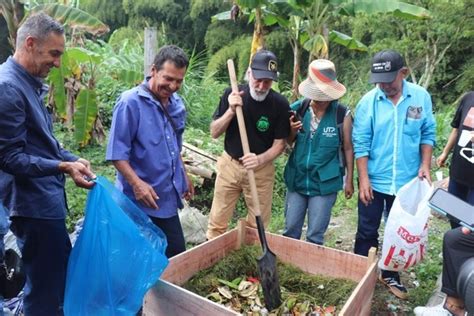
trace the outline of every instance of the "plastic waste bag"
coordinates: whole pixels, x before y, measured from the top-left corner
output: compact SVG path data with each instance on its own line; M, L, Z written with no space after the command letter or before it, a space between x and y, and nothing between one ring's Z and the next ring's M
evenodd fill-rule
M206 235L208 219L208 216L204 215L197 209L188 205L185 201L184 204L184 208L178 212L179 217L183 231L184 237L187 243L196 244L202 243L206 241Z
M417 264L423 259L426 252L428 240L428 220L430 213L430 209L427 203L432 191L432 188L427 180L422 180L416 177L399 190L393 203L389 215L385 228L382 250L382 256L378 264L379 268L386 270L397 271L405 270Z
M68 266L64 308L65 315L135 315L140 308L145 294L156 282L168 263L165 253L167 244L165 234L151 222L147 215L103 177L98 177L95 185L88 195L84 226L72 250Z

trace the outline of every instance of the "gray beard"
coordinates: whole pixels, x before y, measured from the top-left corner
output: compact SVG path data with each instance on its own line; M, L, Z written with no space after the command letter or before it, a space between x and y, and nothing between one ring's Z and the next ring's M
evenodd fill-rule
M253 99L258 102L261 102L265 100L268 95L270 91L270 89L265 92L264 94L258 93L256 92L254 88L253 88L249 85L250 94Z

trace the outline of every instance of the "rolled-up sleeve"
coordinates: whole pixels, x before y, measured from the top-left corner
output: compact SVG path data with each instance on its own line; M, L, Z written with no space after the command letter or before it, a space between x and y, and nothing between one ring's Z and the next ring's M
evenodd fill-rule
M368 111L369 104L365 98L359 102L356 109L353 127L352 136L354 150L354 154L356 159L366 156L369 156L371 146L373 137L373 132L371 112L372 111Z
M15 175L25 175L31 177L39 177L53 175L60 173L58 166L60 162L59 160L45 158L38 156L25 153L24 149L27 142L26 113L24 102L21 95L13 87L6 83L0 84L0 113L2 114L0 118L0 168L9 173Z
M424 100L424 109L426 116L421 128L421 138L420 143L423 144L430 145L434 147L436 143L436 122L433 114L432 107L432 103L430 95L426 92Z
M132 146L132 142L137 129L139 115L132 108L128 101L120 99L117 103L114 110L112 122L106 154L106 160L112 161L113 160L124 160L128 161L130 158L130 154Z

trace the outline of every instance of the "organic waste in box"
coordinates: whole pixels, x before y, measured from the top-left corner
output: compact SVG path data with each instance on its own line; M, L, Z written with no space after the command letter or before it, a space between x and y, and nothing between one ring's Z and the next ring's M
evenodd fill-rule
M259 245L258 233L255 229L245 226L245 221L240 221L238 227L212 240L202 244L171 259L159 282L144 296L143 315L240 315L231 309L196 294L181 287L190 279L201 271L211 267L229 255L233 251L240 248L244 245ZM365 257L269 233L266 234L270 249L274 252L279 260L298 268L307 273L331 278L351 280L357 284L355 288L344 303L341 309L337 311L338 315L369 315L373 293L377 277L375 250L371 250L369 257ZM285 301L286 304L291 306L292 302Z

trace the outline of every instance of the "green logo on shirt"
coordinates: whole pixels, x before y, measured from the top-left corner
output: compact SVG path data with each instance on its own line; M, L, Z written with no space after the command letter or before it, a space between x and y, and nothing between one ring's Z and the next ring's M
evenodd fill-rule
M270 125L268 118L266 116L262 116L257 122L256 126L257 128L260 132L264 132L268 130Z

